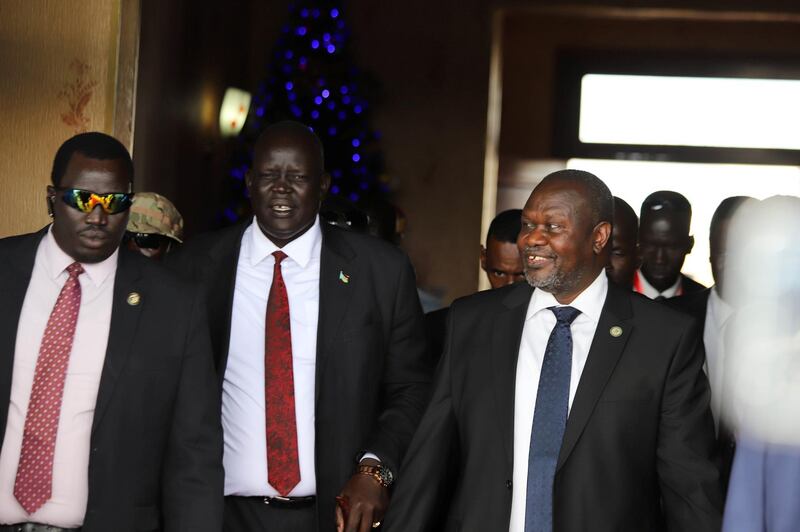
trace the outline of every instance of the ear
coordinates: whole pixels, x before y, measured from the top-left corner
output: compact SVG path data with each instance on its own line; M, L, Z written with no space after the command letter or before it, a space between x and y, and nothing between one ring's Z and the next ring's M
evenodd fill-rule
M485 271L487 271L486 261L487 257L486 255L487 251L485 247L482 245L480 245L480 262L481 268Z
M54 218L54 214L55 188L52 186L47 186L47 192L46 199L48 215L49 217Z
M248 169L245 173L245 184L247 188L248 192L248 194L252 197L251 189L253 182L253 180L252 169Z
M597 255L601 254L609 241L611 235L612 227L609 222L600 222L594 228L592 236L593 252Z
M686 254L688 255L692 250L695 243L694 237L693 236L689 236L688 243L688 249Z
M323 199L326 197L330 187L331 181L331 176L327 173L323 173L320 178L320 190L321 188L320 198Z

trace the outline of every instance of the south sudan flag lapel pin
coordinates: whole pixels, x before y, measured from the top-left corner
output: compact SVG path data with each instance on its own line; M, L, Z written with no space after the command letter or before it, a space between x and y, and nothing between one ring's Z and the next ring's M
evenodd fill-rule
M344 284L349 284L350 280L350 276L344 273L344 272L340 270L339 275L339 280Z

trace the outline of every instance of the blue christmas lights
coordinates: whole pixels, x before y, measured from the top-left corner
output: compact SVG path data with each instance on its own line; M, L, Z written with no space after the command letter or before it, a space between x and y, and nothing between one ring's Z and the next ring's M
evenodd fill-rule
M278 38L267 78L259 84L253 100L252 113L241 136L240 149L233 155L229 178L232 201L218 211L220 219L232 222L249 215L244 175L252 163L252 146L258 133L265 125L289 118L305 122L319 134L326 149L326 162L334 182L329 191L355 202L376 193L383 194L389 191L386 181L379 177L383 162L377 150L378 134L370 129L366 122L369 100L362 91L360 71L349 61L347 46L349 35L341 10L341 0L295 0L295 7L290 8L290 22L282 27L282 36Z

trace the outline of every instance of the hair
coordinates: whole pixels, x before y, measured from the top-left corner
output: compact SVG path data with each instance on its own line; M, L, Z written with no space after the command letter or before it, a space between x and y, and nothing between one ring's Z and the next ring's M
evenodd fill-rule
M290 120L285 120L268 125L259 135L254 146L258 147L266 138L277 136L288 136L302 139L309 142L314 149L319 152L320 169L323 173L325 168L324 155L324 148L321 140L311 127L299 122Z
M130 183L133 184L134 174L134 168L130 154L123 144L113 137L100 132L88 132L73 136L61 145L55 155L51 175L51 180L54 186L59 187L70 160L75 153L79 153L89 158L99 160L119 160L123 162L129 176Z
M691 205L687 198L678 192L666 190L660 190L652 193L646 197L641 206L640 213L640 217L644 218L646 214L660 212L670 212L685 215L688 222L691 222L692 210Z
M613 196L614 217L620 216L624 223L631 225L635 233L638 229L638 225L639 219L635 212L627 202L621 198Z
M493 238L499 242L512 243L516 243L516 241L521 229L521 221L522 209L510 209L497 214L490 224L487 234L487 246L489 238Z
M587 193L585 200L589 204L591 219L591 227L595 226L599 223L604 221L609 223L613 223L613 197L609 189L605 183L592 173L580 170L568 169L554 172L546 176L540 184L551 181L564 181L577 184L585 189Z
M733 196L723 199L716 209L713 215L710 224L709 233L712 239L721 224L732 219L739 208L746 202L754 199L748 196Z

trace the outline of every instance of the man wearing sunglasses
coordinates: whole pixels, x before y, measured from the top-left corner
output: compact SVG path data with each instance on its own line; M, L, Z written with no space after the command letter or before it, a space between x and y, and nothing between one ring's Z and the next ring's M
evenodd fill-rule
M193 239L179 251L177 268L203 283L211 316L212 337L222 392L225 481L225 532L276 531L334 531L335 518L346 532L364 531L379 525L388 504L390 486L426 403L430 369L425 354L423 319L410 261L398 248L374 238L319 222L320 203L330 185L320 140L307 126L294 122L279 122L266 129L255 144L253 165L245 176L255 216L246 223Z
M84 133L65 141L55 156L51 182L45 198L52 224L36 233L0 240L0 290L5 304L0 309L0 511L0 532L23 530L27 532L177 530L218 532L222 525L221 427L205 313L195 289L145 258L120 248L132 198L133 165L125 146L103 133Z

